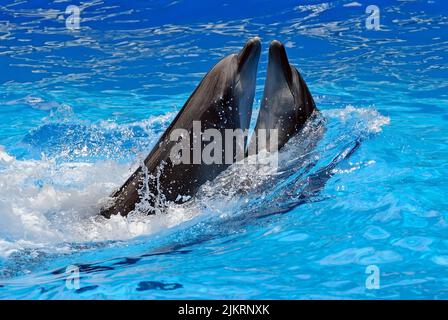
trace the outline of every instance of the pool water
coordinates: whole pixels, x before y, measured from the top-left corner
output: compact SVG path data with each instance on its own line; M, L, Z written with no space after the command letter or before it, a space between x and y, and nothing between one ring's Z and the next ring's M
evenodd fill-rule
M443 0L387 1L303 1L299 0L149 1L92 0L73 3L65 0L4 0L0 8L0 299L383 299L448 298L448 127L448 6ZM266 72L268 43L276 38L285 44L291 62L301 71L322 114L308 123L303 134L291 140L279 156L279 175L267 176L250 167L233 166L215 181L206 184L192 201L183 205L170 205L167 213L148 217L136 214L128 218L114 217L110 221L96 215L102 200L123 183L149 151L207 71L222 58L239 50L252 36L259 36L264 44L258 74L253 120L260 103ZM80 6L80 29L68 29L66 7L72 4ZM379 30L369 28L367 6L373 4L380 10Z

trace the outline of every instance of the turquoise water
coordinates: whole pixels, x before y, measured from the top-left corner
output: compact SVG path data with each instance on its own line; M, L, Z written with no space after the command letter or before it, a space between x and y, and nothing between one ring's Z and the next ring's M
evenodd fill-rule
M366 29L366 1L162 1L24 1L4 0L0 8L0 298L5 299L180 299L184 298L375 299L448 298L447 176L448 172L448 77L448 5L442 1L374 1L380 10L380 31ZM167 215L105 219L96 216L102 200L123 182L163 132L205 73L222 57L238 51L251 36L260 36L263 42L254 107L258 108L263 91L269 42L275 38L285 43L291 62L300 69L323 115L308 124L305 136L291 140L280 155L280 174L270 180L247 167L231 167L223 176L205 186L193 201L182 206L170 205ZM81 7L80 30L67 30L65 8L72 3ZM67 286L66 267L73 265L80 269L79 288ZM375 266L379 269L379 289L368 289L366 268ZM253 186L241 192L241 185ZM309 141L315 148L305 149ZM323 133L322 140L312 139Z

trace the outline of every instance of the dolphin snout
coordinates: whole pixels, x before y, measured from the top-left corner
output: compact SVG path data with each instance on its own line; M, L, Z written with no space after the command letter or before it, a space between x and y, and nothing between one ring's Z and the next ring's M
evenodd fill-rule
M261 43L260 38L256 37L255 37L248 40L243 48L238 55L238 67L239 71L240 71L248 65L254 66L257 67L261 51Z
M283 78L290 86L292 83L292 75L291 68L284 45L278 40L275 40L270 43L269 52L269 60L270 76L273 76L279 80L279 77L283 76Z

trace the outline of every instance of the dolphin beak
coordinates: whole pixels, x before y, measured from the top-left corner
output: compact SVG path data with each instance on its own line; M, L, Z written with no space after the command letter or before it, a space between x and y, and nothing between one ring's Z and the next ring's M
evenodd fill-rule
M258 62L260 57L261 49L261 43L260 38L254 37L247 41L244 47L238 55L238 71L240 72L247 67L252 67L251 70L255 65L255 70L258 66Z

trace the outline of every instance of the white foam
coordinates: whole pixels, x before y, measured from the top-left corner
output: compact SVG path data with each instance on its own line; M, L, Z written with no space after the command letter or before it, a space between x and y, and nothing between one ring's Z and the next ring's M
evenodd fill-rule
M2 147L0 154L2 165L0 172L0 256L7 256L16 251L23 248L46 248L51 250L51 246L67 242L76 242L118 240L123 240L156 232L162 229L169 228L194 217L195 213L176 206L170 207L168 213L155 216L132 215L128 218L114 216L109 220L97 215L103 200L130 175L131 171L128 165L121 165L111 161L103 161L95 163L70 163L58 164L49 159L20 161L15 159L6 153Z
M373 133L378 133L382 131L382 127L390 124L390 118L386 116L381 115L377 110L371 107L369 108L356 108L352 105L348 105L344 108L340 109L325 110L325 115L332 118L337 118L343 122L351 121L355 121L357 126L359 126L358 129L366 130Z

